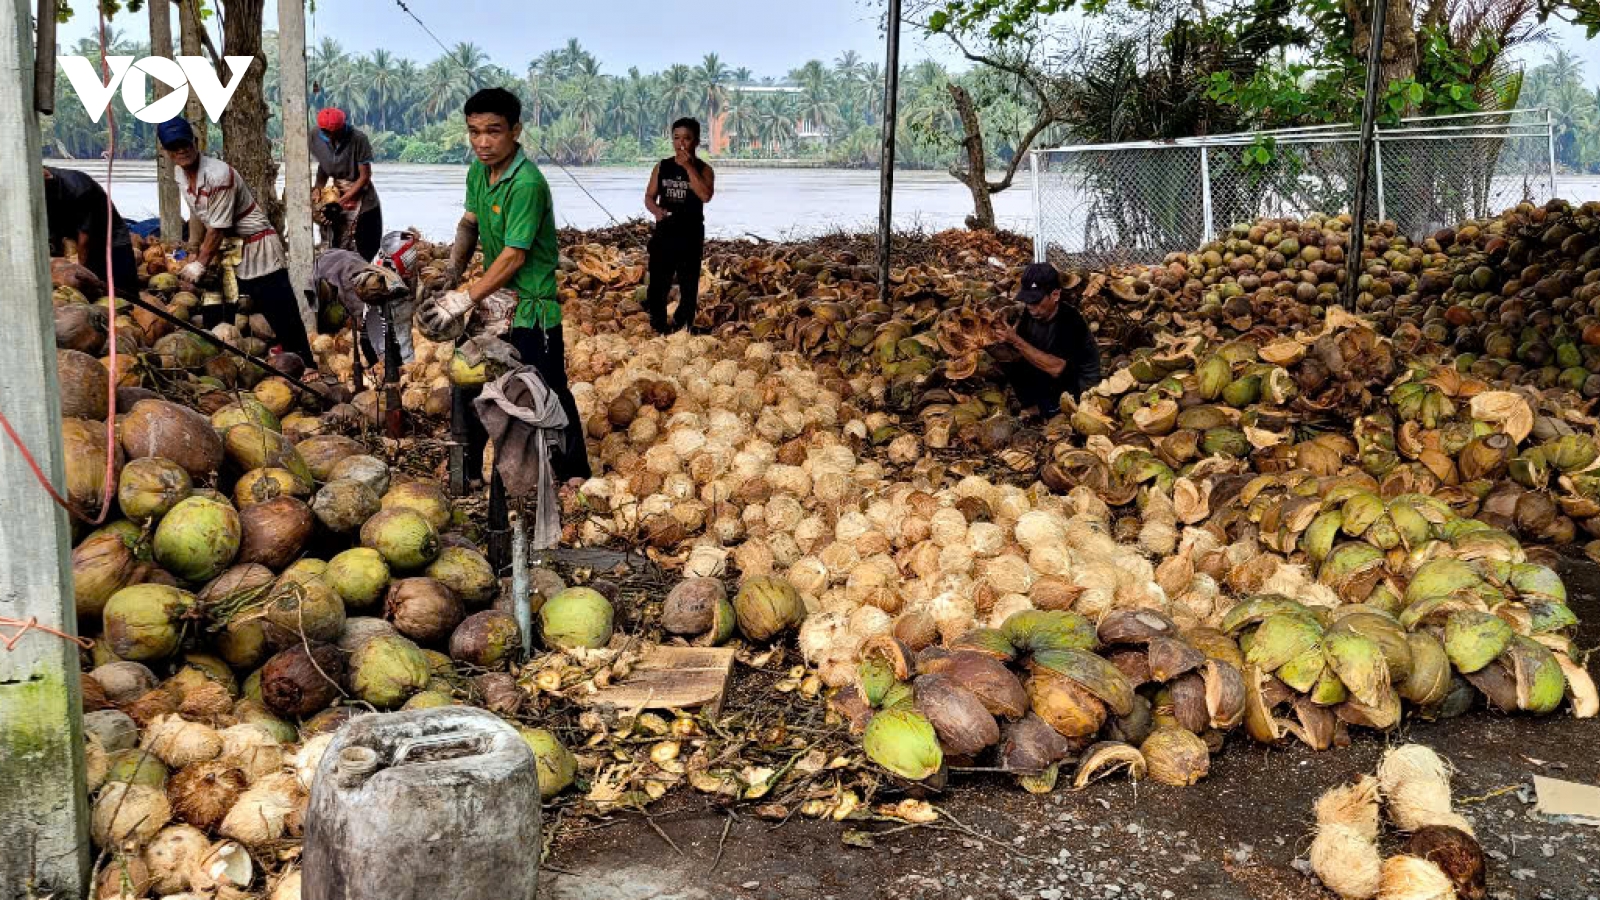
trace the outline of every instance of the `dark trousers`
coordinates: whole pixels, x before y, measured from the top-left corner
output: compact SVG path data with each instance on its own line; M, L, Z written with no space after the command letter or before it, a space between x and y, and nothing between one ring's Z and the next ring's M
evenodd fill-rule
M375 258L380 249L383 230L381 204L357 217L354 226L354 249L363 259L370 261ZM331 222L333 247L343 247L343 231L345 220L343 216L337 216Z
M1024 360L1018 360L1002 366L1002 370L1013 389L1022 408L1037 407L1042 417L1049 418L1060 412L1062 393L1070 393L1076 396L1081 392L1075 379L1067 377L1067 372L1073 371L1071 360L1062 376L1053 377Z
M114 244L111 253L116 295L127 298L137 296L139 289L136 259L131 244ZM85 254L86 258L78 261L103 282L107 281L106 261L104 245L97 245L87 248Z
M653 327L660 333L691 327L695 320L705 235L703 223L670 224L674 221L669 217L658 224L649 243L649 278L646 306ZM678 283L680 294L679 304L670 327L667 318L668 297L675 277Z
M481 393L481 387L452 387L452 432L457 437L466 437L463 461L466 481L470 483L482 480L483 472L484 454L488 439L487 432L476 414L473 403Z
M286 351L297 354L308 367L315 367L316 362L311 350L297 300L285 269L279 269L271 273L254 279L238 279L239 292L252 298L254 311L261 313L267 320L274 333L277 344Z

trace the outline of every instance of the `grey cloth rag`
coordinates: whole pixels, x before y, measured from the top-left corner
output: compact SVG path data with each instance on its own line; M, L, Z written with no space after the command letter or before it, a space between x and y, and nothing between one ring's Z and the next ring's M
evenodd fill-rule
M562 445L562 432L569 423L559 400L534 367L524 366L486 384L473 406L495 449L495 466L509 497L536 495L535 523L532 540L534 550L552 549L559 543L561 528L560 513L550 458L551 450Z

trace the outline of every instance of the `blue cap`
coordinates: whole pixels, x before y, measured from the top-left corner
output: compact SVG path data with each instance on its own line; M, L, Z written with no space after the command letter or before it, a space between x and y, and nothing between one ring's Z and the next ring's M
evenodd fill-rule
M195 139L195 134L191 125L187 120L180 116L161 123L157 127L157 137L160 144L164 147L170 147L176 144L187 142L193 143Z

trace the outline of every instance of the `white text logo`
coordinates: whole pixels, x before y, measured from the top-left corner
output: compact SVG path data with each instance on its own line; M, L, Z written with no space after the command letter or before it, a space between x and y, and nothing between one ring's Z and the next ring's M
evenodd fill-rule
M212 123L218 121L254 58L246 56L224 56L231 70L231 80L225 87L205 57L180 56L175 59L157 56L136 60L131 56L110 56L105 58L110 70L110 82L103 82L100 69L85 56L60 56L58 60L91 120L98 123L120 86L124 105L138 120L157 125L182 114L192 88ZM173 92L147 103L146 75L166 84Z

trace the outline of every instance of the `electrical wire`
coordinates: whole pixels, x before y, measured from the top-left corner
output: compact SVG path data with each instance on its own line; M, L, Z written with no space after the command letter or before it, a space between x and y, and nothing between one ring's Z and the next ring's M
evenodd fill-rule
M475 71L462 64L451 55L451 51L435 33L409 8L404 0L395 0L396 4L441 48L446 58L456 64L469 78L476 89L481 89L485 86ZM540 138L540 150L549 161L553 163L572 181L574 185L604 213L613 225L622 225L617 218L569 169L557 160L549 150L541 133Z

